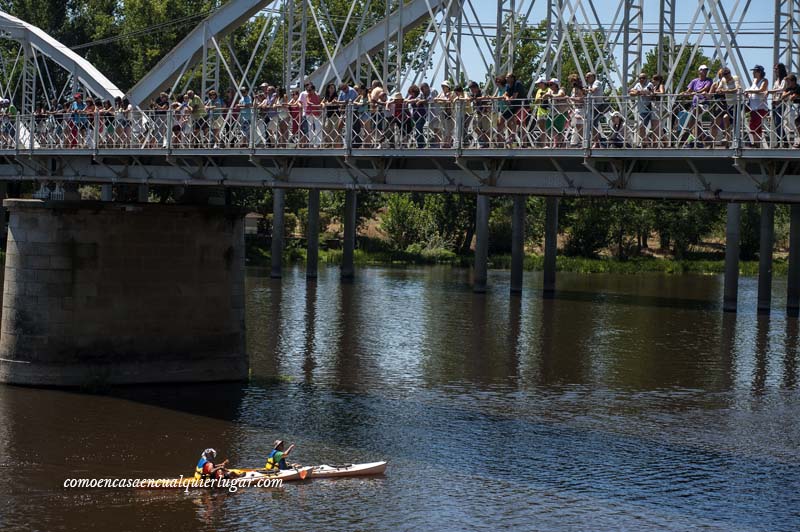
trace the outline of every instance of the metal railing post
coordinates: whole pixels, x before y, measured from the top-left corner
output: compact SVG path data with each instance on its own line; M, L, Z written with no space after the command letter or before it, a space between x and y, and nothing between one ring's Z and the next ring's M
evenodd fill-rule
M253 103L251 104L250 123L249 133L248 146L250 150L255 150L255 141L257 132L258 124L258 110Z
M347 102L345 109L345 121L344 142L344 146L349 155L352 149L353 139L353 128L354 116L353 118L354 107L352 102Z
M35 138L35 113L30 115L29 124L29 150L32 151L34 150Z
M93 141L93 147L96 152L99 148L99 141L100 137L99 133L100 127L99 111L97 109L94 113L94 118Z
M167 138L166 147L168 151L171 151L172 147L173 133L173 129L174 113L172 109L168 109L166 117L167 119L166 136Z
M454 144L454 148L460 152L463 148L463 140L465 132L464 123L465 116L464 113L464 101L459 99L455 102L456 106L455 113L455 118L456 122L455 127L455 132L456 138Z

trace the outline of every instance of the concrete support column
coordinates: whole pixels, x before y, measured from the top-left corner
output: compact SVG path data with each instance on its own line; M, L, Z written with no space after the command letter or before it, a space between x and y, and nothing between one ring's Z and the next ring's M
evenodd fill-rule
M738 288L740 244L740 227L741 205L736 203L729 203L727 207L726 242L725 253L725 270L724 285L723 308L724 312L737 312Z
M790 208L791 215L790 228L790 242L787 287L787 312L789 316L796 317L800 314L800 205L792 205Z
M282 255L284 247L284 221L285 199L285 189L274 188L273 191L273 214L272 229L271 252L271 278L280 278L282 275Z
M311 189L308 193L308 213L307 242L307 252L306 277L310 279L316 279L318 271L319 239L319 223L320 191L317 189Z
M6 200L3 204L10 212L3 292L2 333L0 337L0 382L30 385L65 386L169 382L196 382L246 379L248 374L244 312L244 234L242 212L217 207L75 201Z
M140 203L147 203L149 200L149 185L138 185L137 190L137 201Z
M108 202L113 201L113 189L112 185L101 185L101 201Z
M357 192L354 190L347 190L345 199L344 236L342 261L341 270L341 279L352 279L354 276L354 257L355 239L357 219Z
M554 296L556 285L556 267L557 245L558 221L558 213L559 197L547 197L546 202L545 239L543 283L543 297L550 298Z
M774 233L774 204L764 203L761 207L760 243L759 262L758 295L757 311L762 314L766 314L770 313L771 301L772 261L773 255Z
M514 196L513 203L512 228L512 250L510 291L513 293L521 293L523 282L524 252L525 230L525 213L527 196Z
M476 222L476 240L474 262L474 278L473 291L477 293L482 293L486 291L487 285L488 259L488 225L491 206L490 201L490 197L485 195L477 195Z

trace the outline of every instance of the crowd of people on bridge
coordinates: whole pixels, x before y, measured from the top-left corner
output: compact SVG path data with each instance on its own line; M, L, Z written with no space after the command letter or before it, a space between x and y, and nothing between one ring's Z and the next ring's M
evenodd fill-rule
M724 66L713 77L705 64L700 66L696 75L679 94L667 94L664 76L640 74L625 95L607 85L593 72L569 75L564 85L556 78L537 77L530 89L512 71L483 86L473 80L464 86L444 80L437 90L425 82L409 86L404 92L388 90L380 81L355 85L345 82L325 84L321 91L311 82L287 91L282 87L263 82L252 94L246 86L226 89L223 94L212 88L202 95L189 90L182 94L163 92L143 108L136 108L124 97L100 101L76 92L70 102L54 101L31 117L20 117L9 99L0 99L0 144L6 147L29 143L44 147L73 148L281 148L354 149L587 148L734 147L737 141L748 147L800 147L798 108L800 93L797 76L780 63L774 66L772 87L762 66L753 66L751 83L746 86ZM22 129L35 131L33 136L16 135Z

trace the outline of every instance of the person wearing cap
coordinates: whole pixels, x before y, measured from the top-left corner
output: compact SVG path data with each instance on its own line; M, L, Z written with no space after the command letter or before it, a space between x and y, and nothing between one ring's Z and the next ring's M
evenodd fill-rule
M269 471L274 470L281 470L290 469L286 462L286 459L295 447L293 443L285 450L285 445L283 440L275 440L272 451L269 454L264 469Z
M533 101L533 105L535 116L535 126L533 134L533 145L543 147L548 145L547 121L550 113L550 106L548 92L549 90L547 80L544 76L539 76L535 82L536 90Z
M757 64L751 70L753 74L753 81L750 87L743 92L748 98L747 106L749 111L750 116L749 120L750 146L761 147L762 137L763 119L768 113L767 99L769 86L767 78L765 76L765 70L763 66Z
M407 130L409 124L405 110L406 105L401 91L394 91L385 105L386 114L388 121L385 135L385 139L389 147L394 148L398 148L402 147L404 134Z
M604 146L611 148L621 148L625 147L625 122L624 118L620 112L615 110L611 113L610 128L610 132L604 141Z
M653 116L652 105L653 93L654 89L653 84L649 81L646 73L643 72L639 74L637 83L630 89L629 95L636 98L637 109L639 121L639 138L643 147L648 147L652 144L648 138L647 130Z
M711 137L708 134L702 127L699 119L701 115L705 110L705 103L712 86L712 81L708 76L709 67L703 63L698 70L698 77L692 80L682 94L687 96L692 95L692 105L690 115L684 131L686 132L693 131L693 135L698 144Z
M455 125L453 113L453 103L455 95L451 88L450 82L446 80L441 83L442 92L434 99L438 105L440 130L438 132L438 139L442 148L449 148L452 144L452 138Z

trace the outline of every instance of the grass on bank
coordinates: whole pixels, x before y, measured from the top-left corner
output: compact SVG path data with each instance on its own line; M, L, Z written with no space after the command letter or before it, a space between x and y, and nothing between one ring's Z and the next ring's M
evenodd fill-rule
M627 259L571 257L560 255L556 262L558 271L577 273L603 273L626 274L654 273L675 274L724 274L724 260L720 259L696 258L680 260L670 258L636 257ZM448 250L436 250L416 249L412 247L405 251L375 250L356 249L354 253L354 262L358 265L430 265L441 264L462 267L470 267L473 263L473 257L469 255L460 255ZM270 250L254 243L247 246L247 260L249 265L265 266L270 264ZM296 246L288 246L284 253L283 263L301 263L306 261L306 249ZM342 250L335 249L319 250L319 262L338 266L342 260ZM524 270L529 271L542 271L544 256L535 254L527 254L524 260ZM511 255L490 255L489 262L490 269L511 269ZM739 261L740 274L744 276L756 276L758 271L758 261ZM789 266L785 257L773 261L773 273L777 275L786 275Z

